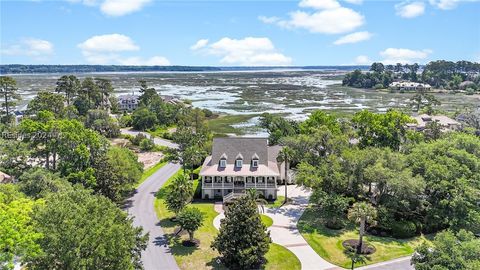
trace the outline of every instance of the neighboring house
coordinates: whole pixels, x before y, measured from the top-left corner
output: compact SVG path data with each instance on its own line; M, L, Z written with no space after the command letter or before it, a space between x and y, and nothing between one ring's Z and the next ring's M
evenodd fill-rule
M277 196L277 182L283 181L281 173L282 164L278 164L276 160L281 147L277 146L268 146L268 140L264 138L240 137L228 137L226 138L214 138L213 142L212 155L206 158L201 169L200 174L202 182L202 198L209 199L217 197L221 198L228 195L243 193L248 189L255 189L267 199L275 199Z
M442 127L442 131L454 131L460 129L461 125L460 123L455 120L443 115L438 115L432 116L425 114L423 114L412 118L414 118L417 122L418 123L411 123L407 124L407 127L412 130L419 131L423 131L426 127L428 123L437 122Z
M13 177L7 174L0 171L0 184L12 183L13 181Z
M422 90L430 90L431 88L432 87L428 84L419 83L413 82L406 81L402 82L392 82L388 87L394 90L405 90L409 91Z
M118 100L119 108L120 111L126 111L130 112L135 110L136 109L137 109L139 102L139 97L138 95L128 94L126 95L122 95L118 96Z

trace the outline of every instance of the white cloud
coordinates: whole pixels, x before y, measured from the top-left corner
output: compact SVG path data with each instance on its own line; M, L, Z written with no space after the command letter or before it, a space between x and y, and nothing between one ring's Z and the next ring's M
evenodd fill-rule
M69 2L74 3L80 3L87 6L92 7L100 6L101 12L109 16L113 16L113 17L126 15L135 12L139 11L145 6L153 0L68 0Z
M254 66L284 65L288 65L292 63L292 59L277 51L277 50L269 38L261 37L247 37L243 39L235 39L224 37L216 42L202 48L202 50L207 54L221 57L220 62L222 64L231 65Z
M133 41L130 37L120 34L107 34L105 35L100 35L94 36L79 44L78 47L84 51L111 52L132 51L139 50L139 48Z
M121 16L141 10L144 6L150 2L152 1L150 0L105 0L101 5L101 11L105 14L111 16Z
M279 24L287 27L298 28L304 28L314 33L335 34L349 32L364 24L364 17L351 9L342 7L340 8L324 10L313 13L309 13L301 11L297 11L290 14L290 20L285 23Z
M107 34L105 35L99 35L91 37L78 45L87 62L93 64L109 64L132 65L170 65L170 62L164 57L160 56L156 56L146 59L136 56L125 57L123 53L141 50L140 47L128 36L120 34Z
M415 50L400 48L388 48L380 52L380 55L384 58L381 62L385 64L392 64L401 63L403 64L408 63L423 62L433 51L428 49L419 50Z
M338 45L353 43L355 43L363 41L370 39L373 35L367 31L364 31L360 32L356 32L342 37L336 40L333 44Z
M280 18L274 16L270 17L264 16L259 16L258 19L264 23L268 24L272 24L277 22L280 21Z
M8 46L4 49L1 50L1 54L13 56L26 56L31 57L37 60L42 60L46 57L52 55L54 52L54 47L52 43L46 40L39 39L35 38L25 38L20 40L17 44L15 44Z
M396 13L397 15L402 17L405 18L413 18L421 15L424 14L425 10L425 4L422 2L402 2L402 3L395 5Z
M365 23L365 19L363 15L349 8L342 7L337 0L302 0L299 4L299 6L307 8L313 8L317 11L301 11L299 10L289 13L289 19L280 19L276 17L270 17L260 16L259 18L262 22L270 24L276 24L281 27L289 29L294 29L296 28L305 29L313 33L334 34L346 33L354 30Z
M302 0L299 4L300 7L308 7L318 9L330 9L337 8L341 7L337 0Z
M368 65L372 63L372 61L368 58L369 57L364 55L360 55L355 58L354 64L361 65Z
M462 2L476 2L480 1L480 0L429 0L429 3L433 6L440 9L445 10L450 10L456 8L458 4L459 4Z
M204 47L208 44L209 40L207 39L201 39L200 40L199 39L196 43L189 48L192 50L196 50L200 49Z
M353 4L359 5L363 3L363 0L343 0L346 2Z

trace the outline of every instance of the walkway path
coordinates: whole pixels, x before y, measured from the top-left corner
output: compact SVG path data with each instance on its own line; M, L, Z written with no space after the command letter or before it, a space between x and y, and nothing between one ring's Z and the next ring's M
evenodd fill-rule
M288 187L288 193L290 198L292 198L292 203L280 208L266 208L265 214L273 219L273 225L269 229L272 241L285 247L294 253L300 261L303 269L308 270L337 269L341 269L323 259L312 249L301 235L296 227L297 223L308 204L308 199L310 195L310 191L293 185ZM223 210L216 205L215 209L221 213L213 220L214 226L218 229L220 226L220 222L224 217ZM280 187L278 192L283 192L285 187Z

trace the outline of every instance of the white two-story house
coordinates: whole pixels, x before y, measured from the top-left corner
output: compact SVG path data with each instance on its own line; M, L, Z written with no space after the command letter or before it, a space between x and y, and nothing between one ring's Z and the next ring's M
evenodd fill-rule
M282 181L280 167L276 160L281 147L277 146L268 146L268 140L264 138L238 137L228 137L226 138L215 138L213 142L212 155L207 157L204 162L200 173L202 184L202 198L206 199L221 198L233 192L234 194L243 193L248 189L255 189L267 199L275 199L277 195L277 181Z

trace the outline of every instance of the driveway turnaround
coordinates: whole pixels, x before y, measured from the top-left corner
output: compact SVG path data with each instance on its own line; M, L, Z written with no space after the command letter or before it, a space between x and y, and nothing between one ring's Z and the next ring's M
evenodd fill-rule
M171 176L175 174L180 168L179 164L168 163L157 171L140 185L135 194L128 200L126 205L129 215L133 217L133 222L134 226L139 226L143 227L144 231L149 233L149 239L147 248L143 251L141 256L143 264L145 270L156 270L160 269L171 270L177 270L179 268L168 246L163 230L160 226L155 212L154 205L155 194Z
M308 205L308 200L310 195L310 191L303 188L291 185L293 186L288 186L288 196L292 199L292 203L275 209L273 208L266 208L265 214L273 219L273 225L269 229L271 238L273 242L283 246L293 252L297 257L300 260L302 269L306 270L343 269L328 262L319 256L308 244L299 232L297 228L297 224L303 212ZM222 208L216 205L215 210L221 214L216 217L213 222L215 227L219 229L221 219L225 218ZM280 186L278 194L283 194L285 188Z
M159 138L154 137L154 143L161 146L164 146L172 148L177 148L178 146L174 143L170 141L165 139ZM121 129L121 134L135 136L141 133L142 134L149 138L151 137L151 135L145 132L138 131L126 129Z

